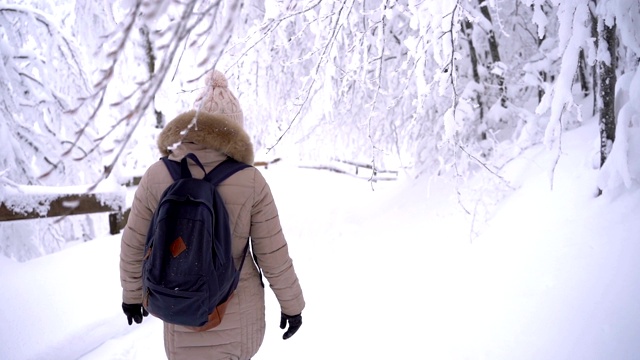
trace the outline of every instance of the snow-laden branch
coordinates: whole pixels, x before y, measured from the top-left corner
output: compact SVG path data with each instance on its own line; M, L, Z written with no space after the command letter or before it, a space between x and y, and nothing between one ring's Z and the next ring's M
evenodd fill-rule
M560 47L562 54L562 60L559 74L551 91L546 93L535 111L540 115L550 109L549 122L545 132L545 143L549 146L560 137L562 124L560 120L563 112L567 107L573 107L574 103L572 91L572 85L578 63L579 51L586 47L587 41L591 35L589 19L590 19L588 5L584 3L576 3L564 2L559 5L558 16L570 18L571 22L563 21L559 30Z
M73 96L82 96L88 92L88 82L81 61L81 50L74 37L61 27L55 18L41 10L24 5L2 4L0 8L0 40L4 61L0 63L0 73L2 73L5 86L0 86L0 102L5 121L7 137L14 140L10 146L15 151L8 151L4 156L0 156L0 166L4 165L10 168L13 177L21 182L31 183L39 181L37 172L39 167L45 165L50 169L49 173L65 174L72 166L63 166L58 156L62 152L63 142L59 140L52 140L59 136L63 137L74 130L75 120L69 118L67 112L74 101ZM21 144L27 145L24 151L17 150Z
M277 145L290 130L292 126L302 113L304 107L307 103L310 97L311 92L315 87L316 82L318 78L318 74L321 68L326 62L326 57L333 45L340 28L342 25L341 19L344 8L345 9L346 5L349 0L343 0L335 16L335 21L331 29L330 35L322 48L322 51L318 60L315 65L310 77L311 81L304 93L303 101L296 106L299 108L285 129L272 146L268 148L268 152ZM355 1L351 0L351 5L352 7Z

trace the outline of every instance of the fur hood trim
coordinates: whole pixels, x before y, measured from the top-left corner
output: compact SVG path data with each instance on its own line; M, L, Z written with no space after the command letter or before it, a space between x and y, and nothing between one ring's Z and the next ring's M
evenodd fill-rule
M160 153L164 156L170 155L171 150L183 142L188 142L198 144L214 150L219 151L241 162L251 165L253 165L254 159L253 146L249 136L242 127L222 114L212 114L201 111L192 110L188 112L181 114L167 124L161 132L157 142Z

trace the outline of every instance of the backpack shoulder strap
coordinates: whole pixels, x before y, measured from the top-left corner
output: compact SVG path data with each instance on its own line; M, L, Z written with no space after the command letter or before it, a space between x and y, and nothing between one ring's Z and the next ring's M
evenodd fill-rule
M250 166L250 165L241 162L229 157L221 163L205 176L205 180L207 180L215 186L217 186L222 182L235 173Z
M168 170L174 181L181 179L192 178L192 175L189 169L188 164L188 159L190 159L200 167L206 175L206 170L195 154L190 153L183 157L180 162L169 160L167 156L161 158Z
M161 158L167 169L174 181L175 181L181 178L181 174L180 163L179 163L175 161L169 160L167 156Z

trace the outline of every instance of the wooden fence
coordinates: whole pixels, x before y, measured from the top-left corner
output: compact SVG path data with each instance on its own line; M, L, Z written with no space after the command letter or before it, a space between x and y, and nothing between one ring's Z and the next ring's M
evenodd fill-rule
M34 203L30 204L33 210L25 211L16 210L13 206L8 205L16 202L9 195L5 195L8 201L0 203L0 221L11 221L44 218L62 217L76 215L109 212L109 218L110 234L117 234L123 227L121 221L125 215L122 210L125 206L125 196L123 195L119 198L114 194L109 194L113 201L104 202L102 194L82 193L84 194L52 194L44 196L47 200L34 200ZM46 211L39 211L34 209L46 207ZM34 194L33 198L43 197L42 195ZM20 197L24 197L27 195L21 194Z
M397 170L388 170L376 167L368 163L361 163L353 161L335 159L327 163L321 164L312 164L302 165L299 167L320 170L325 170L342 174L348 175L375 182L380 181L390 181L397 180L399 173Z
M47 200L34 200L33 208L46 207L46 212L33 210L25 212L18 211L8 204L16 203L9 196L6 202L0 202L0 221L16 221L28 219L48 218L108 212L110 235L118 234L125 226L131 209L126 206L124 197L116 201L104 202L101 194L84 193L80 194L51 194L46 196ZM398 175L398 171L375 169L369 164L337 160L328 165L301 165L301 167L330 171L355 176L373 181L388 180L395 180ZM254 166L267 168L271 164L279 162L280 157L269 161L257 161ZM133 178L123 186L130 187L137 186L140 180L139 176ZM20 194L19 196L23 197L28 195Z

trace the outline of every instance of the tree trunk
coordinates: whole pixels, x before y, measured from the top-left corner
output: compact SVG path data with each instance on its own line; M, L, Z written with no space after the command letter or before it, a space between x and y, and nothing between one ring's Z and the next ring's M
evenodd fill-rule
M478 59L477 54L474 43L472 38L473 26L471 22L465 19L462 23L462 27L468 43L469 48L470 60L471 61L473 78L476 83L480 84L480 77L478 69ZM481 94L477 94L476 99L478 104L479 112L479 118L482 122L484 115L484 109ZM486 134L483 134L483 139L486 138Z
M602 59L598 61L600 83L599 94L601 106L599 110L600 120L600 153L601 157L600 166L604 165L610 151L612 145L615 140L616 121L615 106L615 94L617 59L616 50L617 46L616 29L615 21L611 28L604 23L602 31L599 35L599 46L606 47L604 50L609 54L609 61ZM599 50L600 54L603 51Z
M595 61L592 67L592 86L594 94L593 100L592 115L596 114L598 110L597 99L598 101L598 68L597 70L598 65ZM595 42L595 46L597 50L599 44L598 29L597 31L598 20L597 16L594 14L593 10L596 6L596 0L593 0L590 7L591 23L591 34Z
M488 38L489 45L491 57L494 64L502 61L501 59L497 40L493 29L489 29ZM496 75L498 84L500 91L500 102L503 107L506 107L506 100L507 102L504 76L502 75ZM486 0L480 0L479 2L480 10L484 17L492 24L493 24L490 12L489 11L488 4Z
M153 77L155 73L155 64L156 58L150 37L149 29L145 26L140 27L140 32L143 37L144 41L144 47L147 65L147 67L149 74L149 78ZM164 126L164 117L163 113L155 108L155 94L154 97L154 113L156 118L156 122L155 127L161 130Z
M478 59L477 54L472 38L473 27L472 23L468 20L464 20L462 23L463 30L469 46L470 59L472 67L473 78L475 82L480 83L480 77L478 69Z
M591 93L589 85L587 79L587 67L586 58L584 53L584 49L581 49L579 54L578 73L578 79L580 83L581 89L584 97L586 97Z
M538 89L538 103L540 103L545 94L545 91L543 86L539 86ZM546 71L539 71L539 75L543 82L546 83L548 79L548 75ZM546 38L546 33L545 33L542 38L538 38L537 43L539 49Z

